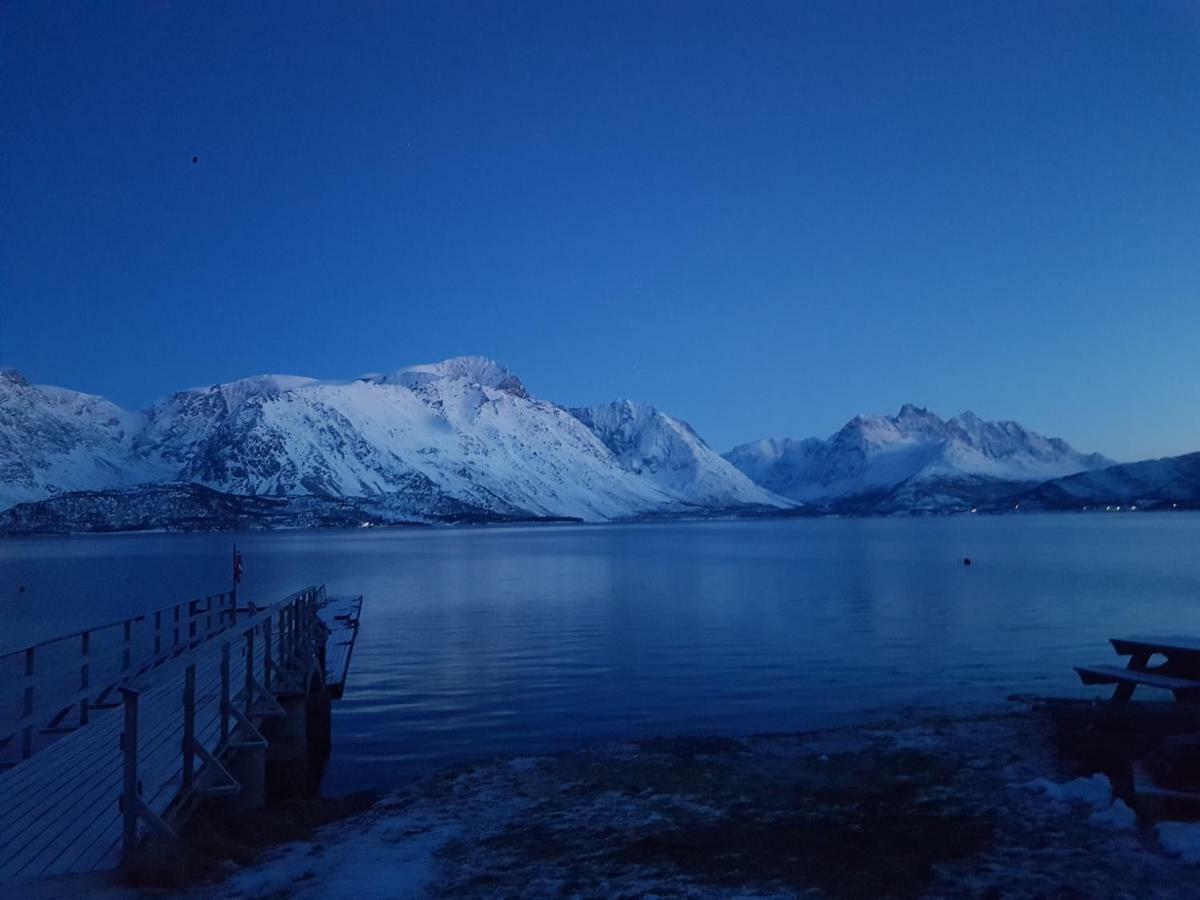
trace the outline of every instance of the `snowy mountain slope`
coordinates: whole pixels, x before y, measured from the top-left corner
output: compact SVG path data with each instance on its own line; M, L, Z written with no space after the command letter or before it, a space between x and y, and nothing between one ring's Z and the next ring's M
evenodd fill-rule
M296 389L248 397L197 450L181 471L183 478L235 493L356 497L405 491L414 478L435 486L447 496L507 514L571 516L597 520L658 508L674 499L620 469L597 438L562 409L524 394L519 383L482 382L456 365L432 378L427 371L396 373L345 384L310 384Z
M1051 480L1005 504L1006 509L1019 504L1022 509L1079 509L1085 506L1104 504L1130 504L1142 507L1179 508L1200 506L1200 452L1185 455L1118 465Z
M607 446L623 469L642 477L689 502L704 506L729 506L750 504L786 508L795 504L758 486L708 446L687 422L663 414L652 406L620 400L611 403L570 409L571 414L580 420Z
M391 515L441 515L440 510L465 510L500 517L562 517L598 520L707 509L717 505L789 505L759 489L709 449L687 425L653 411L623 427L647 429L639 439L647 454L639 461L619 457L595 431L568 410L529 395L518 377L491 359L462 357L345 382L328 382L293 376L263 376L175 393L141 413L127 413L101 399L50 389L32 389L13 375L6 382L0 465L6 466L4 505L43 498L62 490L100 491L142 483L196 483L226 494L264 497L371 498ZM143 503L174 502L176 496L150 492ZM52 434L46 449L31 445L28 435ZM45 477L32 477L35 462Z
M605 447L576 419L555 405L530 397L517 377L489 359L460 358L343 383L272 377L177 394L147 412L148 425L137 444L150 459L178 465L180 478L239 495L356 497L435 490L450 498L500 513L605 519L659 508L677 499L621 470Z
M165 472L152 463L138 457L132 449L132 440L143 424L140 414L126 412L103 398L56 387L31 385L17 370L4 369L0 371L0 509L22 501L41 499L64 491L115 488L161 478Z
M922 407L905 405L896 416L858 416L827 440L768 439L733 448L725 458L762 487L796 500L861 512L935 511L973 505L985 499L1010 494L1049 479L1113 464L1098 454L1081 454L1060 439L1043 437L1013 422L987 422L968 412L945 421Z
M133 441L135 452L165 467L177 469L188 462L215 433L221 430L236 411L287 391L318 383L314 380L296 376L266 375L243 379L226 384L177 392L153 405L142 414L142 426Z

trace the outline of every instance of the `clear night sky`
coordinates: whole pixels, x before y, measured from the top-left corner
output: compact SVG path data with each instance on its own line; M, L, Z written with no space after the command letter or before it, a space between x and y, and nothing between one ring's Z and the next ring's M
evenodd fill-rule
M133 4L6 2L0 14L0 359L36 380L104 394L134 408L173 390L269 371L339 378L470 352L503 360L540 396L570 404L631 396L688 419L719 449L764 435L827 435L857 411L891 412L910 399L948 416L969 407L988 418L1010 418L1123 460L1200 449L1200 7L1187 3L545 3Z

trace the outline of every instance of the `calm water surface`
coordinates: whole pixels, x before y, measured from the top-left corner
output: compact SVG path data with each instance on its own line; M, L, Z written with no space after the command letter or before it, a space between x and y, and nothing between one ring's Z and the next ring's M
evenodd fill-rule
M446 762L501 753L549 751L609 736L794 730L851 720L894 705L999 699L1018 690L1078 696L1071 663L1111 660L1106 638L1121 633L1200 632L1200 514L1134 514L791 521L215 535L142 535L0 540L0 650L228 587L229 547L235 538L247 561L242 597L266 603L309 583L324 582L332 593L364 593L363 622L346 698L335 706L335 751L325 786L333 792L397 783Z

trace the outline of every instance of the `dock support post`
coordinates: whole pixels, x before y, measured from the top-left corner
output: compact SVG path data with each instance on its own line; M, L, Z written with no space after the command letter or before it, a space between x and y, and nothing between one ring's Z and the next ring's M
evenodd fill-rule
M283 715L263 720L261 727L262 733L267 740L266 757L266 792L271 799L278 799L313 796L317 784L313 774L309 735L310 725L308 718L310 699L308 695L309 684L313 676L311 671L302 671L294 675L300 679L300 690L277 696L277 701L284 711Z

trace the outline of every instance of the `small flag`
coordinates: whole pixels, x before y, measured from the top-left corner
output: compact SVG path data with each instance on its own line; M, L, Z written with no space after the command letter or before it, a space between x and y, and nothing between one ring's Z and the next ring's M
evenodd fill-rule
M237 550L235 545L233 552L233 580L235 585L240 583L242 574L244 570L241 553Z

